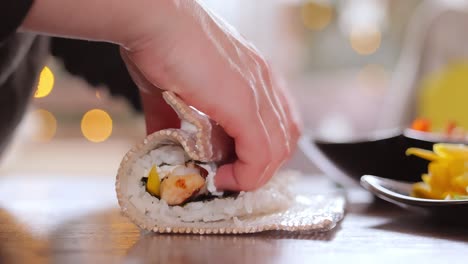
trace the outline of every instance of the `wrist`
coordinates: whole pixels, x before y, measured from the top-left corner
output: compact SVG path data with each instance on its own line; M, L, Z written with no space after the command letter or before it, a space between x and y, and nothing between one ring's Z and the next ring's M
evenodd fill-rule
M131 3L131 10L124 8L124 10L119 12L121 15L116 24L108 26L110 33L111 31L110 41L117 43L128 49L156 36L170 28L171 19L175 16L180 2L187 1L185 0L139 0ZM112 30L116 28L118 30Z
M146 43L164 40L169 32L176 30L177 25L183 23L184 17L180 15L181 10L187 9L189 5L197 2L197 0L141 0L145 4L140 5L140 9L134 17L128 23L127 31L123 31L123 30L116 35L117 42L122 45L125 49L134 51L143 48Z
M23 22L20 30L31 31L49 35L84 39L91 40L113 42L124 46L140 38L145 32L158 32L167 17L174 8L176 0L148 0L126 1L102 0L98 1L92 0L36 0L30 11Z

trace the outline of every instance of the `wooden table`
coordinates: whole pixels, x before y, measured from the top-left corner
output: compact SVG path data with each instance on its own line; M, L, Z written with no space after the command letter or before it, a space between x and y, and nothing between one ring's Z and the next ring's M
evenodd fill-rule
M468 251L468 218L463 225L444 225L384 203L371 203L372 197L360 190L350 192L348 212L344 220L332 232L317 234L294 234L271 232L253 235L231 236L169 235L141 234L135 226L119 213L116 202L112 177L75 177L12 175L0 179L0 263L204 263L388 263L416 261L420 263L466 263ZM323 178L317 177L317 181L323 182Z

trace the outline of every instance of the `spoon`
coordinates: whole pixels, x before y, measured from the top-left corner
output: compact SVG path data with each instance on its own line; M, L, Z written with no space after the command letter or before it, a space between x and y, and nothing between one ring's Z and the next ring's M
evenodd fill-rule
M409 183L385 178L369 175L365 175L361 177L360 182L363 187L380 198L404 208L426 214L432 214L445 217L446 216L454 216L458 217L462 215L467 216L468 214L468 199L458 200L443 200L418 198L410 196L412 185L412 183Z

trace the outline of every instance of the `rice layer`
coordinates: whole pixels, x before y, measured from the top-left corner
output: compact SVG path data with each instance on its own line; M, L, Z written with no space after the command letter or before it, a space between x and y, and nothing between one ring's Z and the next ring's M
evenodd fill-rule
M181 161L185 162L188 158L170 146L165 146L164 148L171 147L164 150L160 148L154 150L138 159L131 165L127 175L124 194L135 207L158 224L164 224L178 222L194 222L201 221L208 222L238 218L248 215L258 215L270 213L286 209L290 204L293 197L288 188L289 182L285 179L279 179L279 175L274 177L267 185L253 192L241 192L237 197L219 198L207 201L191 202L183 206L169 206L166 202L151 195L147 192L144 183L142 183L141 178L147 175L153 165L170 164L180 164ZM217 192L214 186L214 176L216 172L214 164L202 164L205 169L209 172L207 179L207 187L210 193L221 195L221 192ZM165 154L160 156L162 150Z

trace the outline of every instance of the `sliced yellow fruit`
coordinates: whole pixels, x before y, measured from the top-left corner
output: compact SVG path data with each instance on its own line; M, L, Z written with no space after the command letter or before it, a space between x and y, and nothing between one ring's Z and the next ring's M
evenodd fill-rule
M460 144L450 144L441 143L433 145L434 152L422 149L414 148L407 149L407 155L414 155L429 160L428 173L422 175L422 182L414 183L411 195L422 198L439 199L462 199L468 195L468 146Z
M157 171L156 166L153 166L150 171L148 177L147 183L146 186L146 190L151 194L155 196L160 197L160 179Z
M452 180L453 189L456 190L459 195L468 195L468 173L466 173L457 177Z
M423 182L430 186L431 184L431 176L427 174L423 174L422 177Z
M437 144L434 144L433 148L435 153L439 156L446 158L459 159L468 159L468 149L465 145L461 144L454 144L441 143Z
M431 178L430 182L431 184L431 188L433 192L441 193L450 188L450 181L451 181L448 168L448 164L444 162L440 161L438 162L431 162L428 167L429 167L429 174Z
M406 151L406 155L414 155L421 158L431 161L434 161L440 158L433 152L428 150L417 148L408 148Z
M427 184L420 182L413 184L412 189L411 196L428 199L439 199L439 197L435 195L431 192L431 188Z
M448 165L449 175L450 178L452 179L457 177L460 175L464 174L466 169L465 166L465 160L458 159L454 160L448 159L446 161Z

